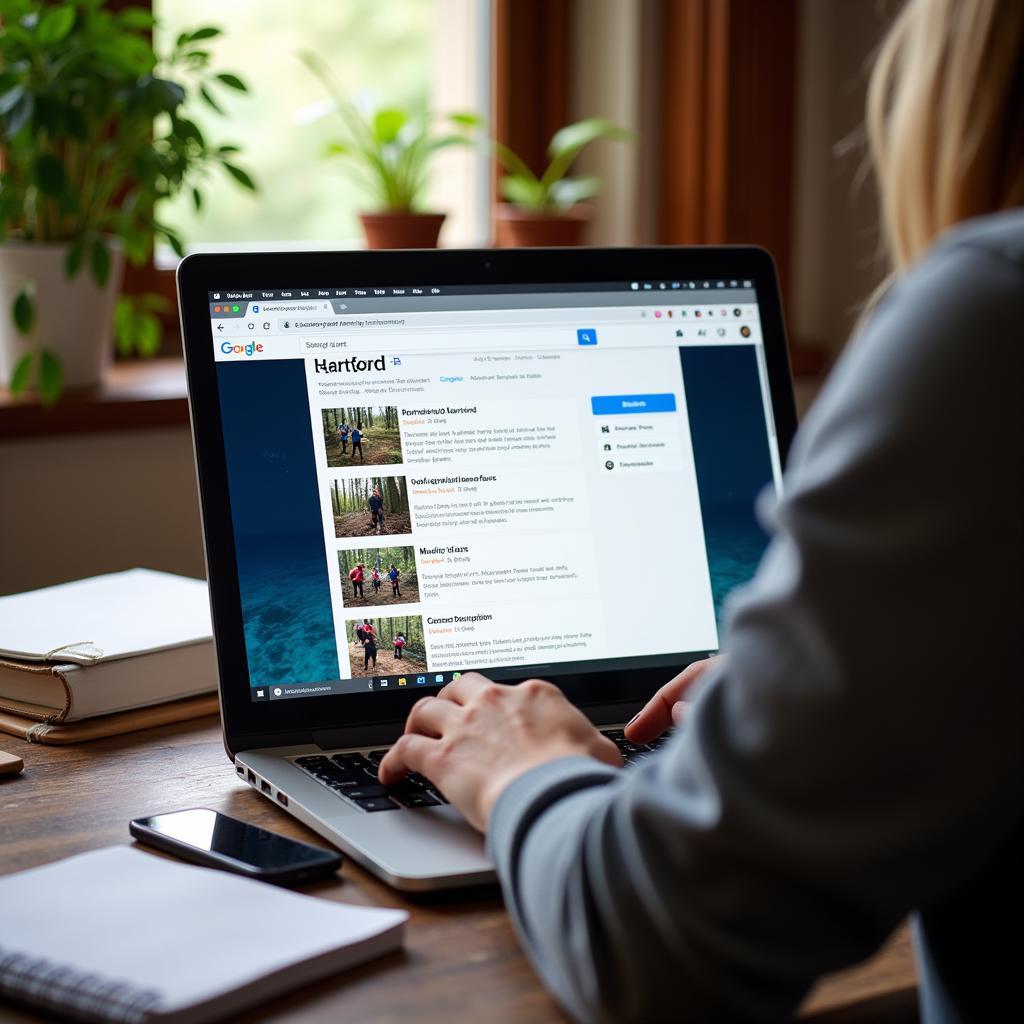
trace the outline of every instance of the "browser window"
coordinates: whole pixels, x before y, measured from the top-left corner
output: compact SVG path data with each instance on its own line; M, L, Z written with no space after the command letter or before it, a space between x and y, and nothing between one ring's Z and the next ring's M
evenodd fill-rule
M753 574L767 539L752 513L756 495L781 483L756 294L750 281L667 281L523 286L294 289L210 293L209 300L252 698L262 700L440 686L471 668L500 679L671 664L718 649L724 599Z

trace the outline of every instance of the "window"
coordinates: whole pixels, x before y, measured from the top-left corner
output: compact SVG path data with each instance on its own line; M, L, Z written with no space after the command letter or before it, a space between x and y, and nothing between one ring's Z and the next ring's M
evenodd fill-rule
M327 141L345 136L337 115L329 112L324 89L298 57L303 50L312 50L328 61L345 90L355 101L433 109L443 113L468 108L485 114L488 107L489 4L484 0L348 0L342 3L295 0L288 4L255 4L248 0L222 0L213 9L207 0L155 0L158 45L165 50L181 31L212 23L224 29L224 35L207 43L216 67L239 73L251 88L249 94L219 93L226 117L198 105L190 113L213 141L240 144L245 154L239 160L252 174L261 190L254 196L241 190L219 172L205 183L203 209L196 213L189 196L182 195L159 212L162 219L179 227L188 249L322 247L359 244L361 233L356 214L368 206L366 194L345 171L340 157L324 157ZM434 163L429 205L449 214L441 240L448 244L476 244L488 234L489 156L483 136L476 148L441 152ZM164 265L174 257L166 252L159 261Z

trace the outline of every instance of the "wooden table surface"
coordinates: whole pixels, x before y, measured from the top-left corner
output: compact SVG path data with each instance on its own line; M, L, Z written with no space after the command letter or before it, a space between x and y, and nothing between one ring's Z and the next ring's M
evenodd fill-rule
M223 751L218 722L209 718L70 747L39 746L0 734L0 746L25 758L24 774L0 780L0 874L23 869L103 846L131 842L126 826L130 818L202 805L321 846L324 841L238 780ZM411 914L404 951L279 999L245 1015L245 1021L304 1022L446 1022L564 1022L566 1018L542 988L517 944L496 887L409 898L393 891L347 860L339 880L306 889L323 897L356 904L405 907ZM870 962L821 980L805 1004L802 1017L829 1024L875 1021L916 1022L914 959L907 930L902 929ZM10 1006L0 1006L0 1023L36 1021L35 1017ZM258 957L259 937L225 935L225 941L249 942Z

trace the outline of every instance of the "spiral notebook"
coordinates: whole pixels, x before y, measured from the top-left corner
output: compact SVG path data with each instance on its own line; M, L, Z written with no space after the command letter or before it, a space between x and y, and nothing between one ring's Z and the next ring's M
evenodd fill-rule
M238 1011L401 947L405 911L360 907L307 896L215 870L182 864L130 846L107 848L0 878L0 997L79 1020L139 1024L147 1022L202 1024Z

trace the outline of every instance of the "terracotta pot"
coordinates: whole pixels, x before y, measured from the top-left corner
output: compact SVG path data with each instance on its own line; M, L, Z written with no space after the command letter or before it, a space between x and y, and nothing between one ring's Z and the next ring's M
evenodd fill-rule
M511 204L501 203L495 207L496 242L499 247L576 246L582 244L583 233L593 214L593 208L587 204L578 204L561 214L540 214L522 209Z
M11 240L0 245L0 387L6 387L15 366L25 352L48 349L60 360L64 389L94 387L102 382L111 364L114 308L121 286L124 261L123 249L119 241L110 240L111 269L105 287L97 288L86 266L72 279L67 278L64 267L69 245L61 243L46 243ZM11 319L11 307L15 294L26 283L33 287L36 312L35 324L28 338L18 333Z
M381 212L377 213L360 213L360 217L369 249L422 249L437 248L439 233L446 216L442 213Z

